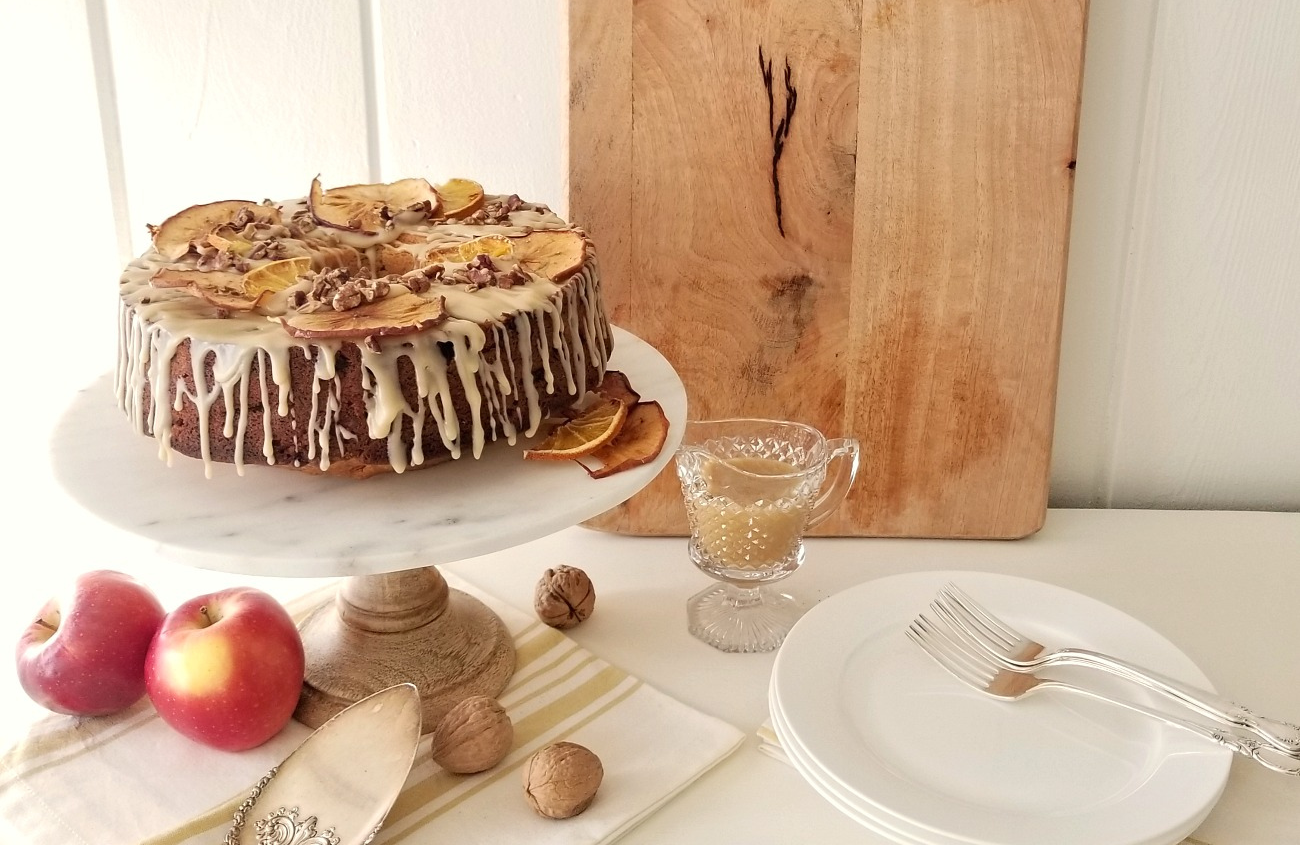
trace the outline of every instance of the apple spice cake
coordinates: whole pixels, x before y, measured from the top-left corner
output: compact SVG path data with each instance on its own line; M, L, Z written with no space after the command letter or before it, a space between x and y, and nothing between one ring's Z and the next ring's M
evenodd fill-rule
M489 194L471 180L456 179L435 187L422 178L323 190L317 178L305 199L284 202L231 200L192 206L151 228L154 247L128 265L121 279L116 397L136 430L157 439L160 454L170 465L174 452L203 460L209 477L214 462L272 465L355 477L411 469L482 452L487 442L534 434L545 418L559 414L601 382L613 346L594 252L587 236L541 205Z

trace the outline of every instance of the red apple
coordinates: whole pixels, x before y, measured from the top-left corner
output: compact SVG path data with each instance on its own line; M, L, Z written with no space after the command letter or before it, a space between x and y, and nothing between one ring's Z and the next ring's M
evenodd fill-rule
M164 609L150 590L127 574L101 569L79 575L66 602L52 599L43 606L36 619L21 634L17 648L17 670L21 686L33 700L54 712L80 716L104 715L123 710L145 695L145 660L151 641L164 616Z
M270 739L288 723L296 706L304 677L304 653L300 636L290 616L278 602L264 592L248 587L236 587L191 599L166 616L148 652L145 668L146 687L151 701L162 719L186 737L216 748L234 751L255 747Z

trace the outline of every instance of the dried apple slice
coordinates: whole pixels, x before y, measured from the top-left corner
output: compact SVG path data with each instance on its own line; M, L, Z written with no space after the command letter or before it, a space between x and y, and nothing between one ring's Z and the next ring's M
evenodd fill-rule
M150 279L151 285L157 288L186 288L197 279L210 273L196 270L186 269L163 268L157 271ZM218 274L242 281L242 277L238 274L213 271Z
M282 216L277 208L243 200L228 200L188 207L166 219L154 232L154 248L168 260L177 260L189 251L191 243L200 240L223 226L232 223L242 210L249 209L254 221L279 224Z
M150 283L159 288L183 288L189 293L204 300L217 307L235 311L250 311L257 305L257 301L247 296L244 286L244 276L226 271L203 271L188 269L164 268L155 273Z
M371 235L378 234L392 227L395 222L412 222L432 216L439 209L439 197L427 180L420 178L403 179L393 183L361 184L323 190L318 176L312 183L308 199L309 211L318 224L329 228Z
M482 185L472 180L456 178L435 187L435 189L441 200L441 212L443 216L451 218L462 218L472 214L484 205L484 193Z
M286 331L292 336L309 339L330 338L355 340L372 337L409 334L433 327L447 318L445 297L429 299L399 289L382 298L347 311L323 310L308 313L294 312L279 318Z
M229 287L208 283L202 284L195 284L190 286L189 290L192 294L214 306L228 311L243 312L251 311L257 306L258 300L250 299L240 287Z
M640 394L633 389L628 378L623 372L615 370L607 370L600 384L594 391L599 395L620 401L631 407L637 404L640 400Z
M648 463L658 456L664 445L669 427L667 417L658 402L638 402L629 410L625 421L615 437L589 456L603 462L599 469L592 469L580 460L576 461L595 479L603 478Z
M254 243L240 238L229 239L214 233L208 233L203 242L208 246L220 250L227 250L239 255L246 255L253 249Z
M245 296L259 304L264 296L285 290L295 284L299 278L312 269L312 259L308 257L296 257L271 262L249 271L243 275L243 287Z
M486 254L492 257L510 257L513 253L515 240L498 235L487 235L456 244L434 248L424 254L424 263L429 264L445 262L469 262L480 254Z
M523 237L514 239L514 253L522 267L541 276L557 281L565 279L579 271L585 261L585 240L582 235L570 230L544 230L533 232Z

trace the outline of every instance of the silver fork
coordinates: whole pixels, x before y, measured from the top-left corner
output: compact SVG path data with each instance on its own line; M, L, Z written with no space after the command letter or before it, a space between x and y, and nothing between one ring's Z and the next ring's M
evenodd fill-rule
M1056 665L1074 665L1092 667L1127 679L1179 702L1203 715L1256 735L1264 742L1291 756L1300 756L1300 725L1263 716L1238 703L1156 672L1135 665L1114 656L1079 648L1061 648L1047 653L1044 646L1012 628L954 584L950 583L941 590L933 605L950 623L971 635L976 643L1011 671L1028 672Z
M1300 776L1300 761L1251 737L1242 737L1219 728L1175 717L1133 702L1111 697L1098 691L1055 680L1039 677L1031 673L1017 673L1002 669L983 654L962 645L951 633L922 614L909 627L907 635L941 666L959 680L977 691L1002 700L1014 701L1043 690L1059 690L1073 693L1111 704L1196 734L1254 760L1270 770L1293 776Z

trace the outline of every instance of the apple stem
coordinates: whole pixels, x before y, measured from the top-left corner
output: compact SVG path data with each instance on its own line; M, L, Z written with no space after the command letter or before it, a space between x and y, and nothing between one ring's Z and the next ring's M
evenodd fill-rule
M205 605L200 607L199 611L206 621L209 626L215 623L215 620L210 613L208 607Z
M38 618L34 621L39 625L51 631L56 631L58 627L49 623L43 618Z

